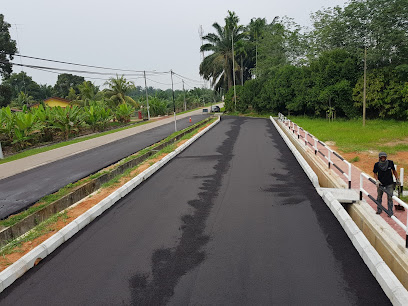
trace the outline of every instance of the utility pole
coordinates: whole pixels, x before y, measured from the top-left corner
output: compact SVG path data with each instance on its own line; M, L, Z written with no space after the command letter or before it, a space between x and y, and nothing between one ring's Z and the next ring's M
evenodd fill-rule
M148 92L147 87L146 74L144 70L144 76L145 86L146 98L147 104L148 120L150 120L149 102L148 101Z
M2 151L1 142L0 143L0 159L4 159L4 156Z
M186 99L184 85L184 80L182 80L183 87L184 97L184 111L186 111Z
M366 116L366 79L367 61L367 48L365 45L364 54L364 77L363 94L363 126L365 126Z
M232 31L231 35L232 39L232 55L233 71L233 79L234 93L235 109L236 112L236 96L235 79L235 68L234 61L235 63L234 58L234 47L233 32L233 28Z
M171 71L171 75L172 91L173 105L174 115L175 131L176 133L177 131L176 115L175 100L174 94L173 79L173 72L171 69L170 73Z

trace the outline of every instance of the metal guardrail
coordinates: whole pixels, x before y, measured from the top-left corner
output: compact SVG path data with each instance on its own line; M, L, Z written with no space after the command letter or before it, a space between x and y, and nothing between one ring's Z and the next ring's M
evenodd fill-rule
M363 188L364 178L368 180L370 182L376 185L376 181L371 177L365 173L361 172L360 177L360 200L364 199L363 198L363 194L364 194L385 211L386 214L392 219L405 231L406 235L406 248L408 248L408 217L407 220L407 224L405 225L394 215L392 211L390 211L387 209L381 204L370 194ZM378 188L381 188L382 191L388 195L392 196L392 199L402 206L406 209L408 209L408 205L403 201L396 196L387 192L387 190L380 185ZM402 170L402 175L400 176L403 176L403 172Z
M319 140L314 136L295 123L290 120L282 114L278 113L279 120L284 123L293 134L297 134L298 141L304 142L304 146L313 148L315 155L319 154L327 160L328 168L330 169L332 164L342 175L344 175L348 181L348 188L351 189L351 164L346 160L339 154L334 151L328 146L323 142ZM333 155L340 159L347 167L347 173L340 168L333 160L332 157ZM318 148L318 144L319 144L325 147L327 151L327 156ZM305 136L301 135L300 131L303 131L304 135Z

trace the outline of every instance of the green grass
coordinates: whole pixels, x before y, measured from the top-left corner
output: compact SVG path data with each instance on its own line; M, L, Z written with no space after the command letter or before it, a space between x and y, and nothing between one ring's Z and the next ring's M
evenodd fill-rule
M360 152L370 150L381 151L385 151L391 155L399 151L408 151L408 144L391 144L394 142L406 140L408 137L408 122L397 121L393 120L367 120L365 128L362 125L362 120L350 120L338 119L333 122L329 122L324 119L313 119L301 117L290 117L288 118L324 142L329 141L334 141L339 149L345 152Z
M352 163L360 161L360 157L359 156L355 156L355 157L348 161Z
M63 211L53 216L39 224L25 235L16 239L12 240L0 250L0 255L3 256L10 253L19 251L18 248L25 242L31 241L53 230L49 226L54 223L55 223L60 219L64 220L64 221L68 219L67 211Z

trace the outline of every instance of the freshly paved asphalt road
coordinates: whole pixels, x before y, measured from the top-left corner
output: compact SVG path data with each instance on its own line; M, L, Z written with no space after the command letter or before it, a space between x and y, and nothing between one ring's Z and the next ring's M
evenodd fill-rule
M389 301L362 260L338 222L322 200L268 119L223 118L221 122L185 151L25 275L0 295L1 305L214 305L390 305Z
M26 171L10 177L0 180L0 219L23 210L37 201L44 196L55 192L70 183L75 182L136 152L165 138L169 135L174 132L174 123L169 123L147 131L125 138L116 141L45 165ZM209 116L207 115L198 115L192 116L193 122L191 124L187 118L179 119L177 123L178 130L183 129Z

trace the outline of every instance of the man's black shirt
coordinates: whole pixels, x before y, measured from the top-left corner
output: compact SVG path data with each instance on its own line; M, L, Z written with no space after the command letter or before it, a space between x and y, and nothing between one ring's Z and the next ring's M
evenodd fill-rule
M394 164L392 160L388 160L388 166L386 170L384 171L382 171L379 167L379 162L376 162L374 166L373 172L377 174L378 175L378 179L384 187L392 184L394 183L393 179L393 175L392 170L395 170L395 168Z

